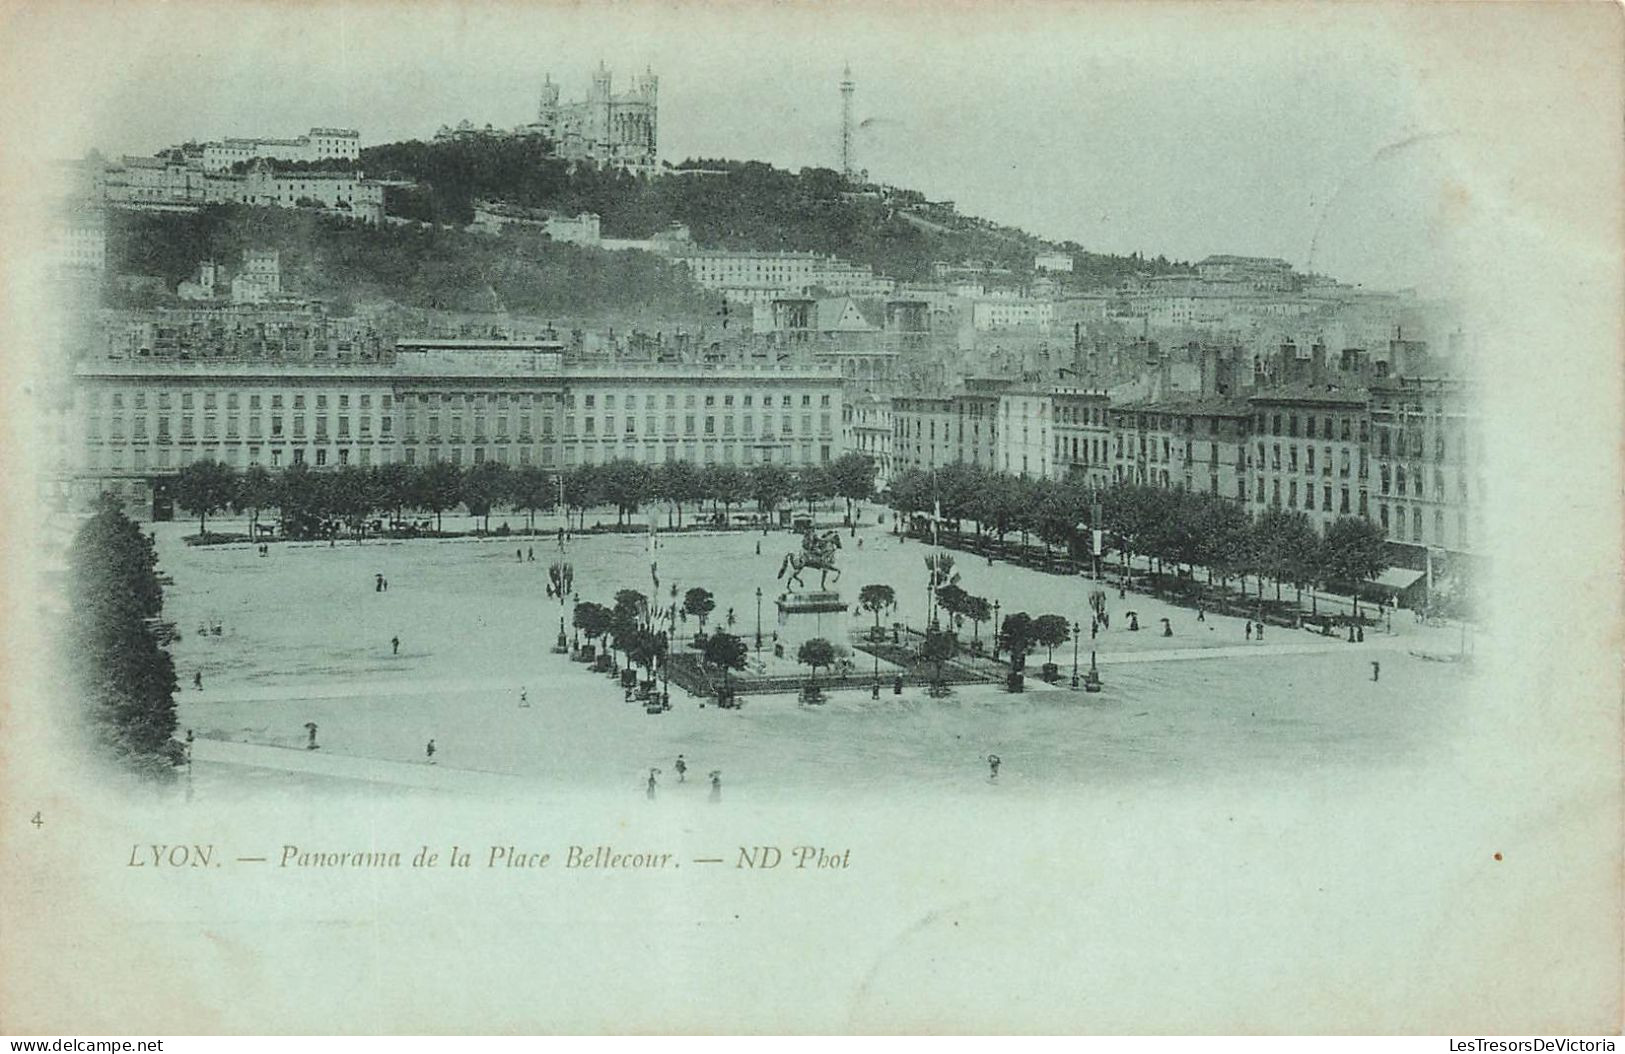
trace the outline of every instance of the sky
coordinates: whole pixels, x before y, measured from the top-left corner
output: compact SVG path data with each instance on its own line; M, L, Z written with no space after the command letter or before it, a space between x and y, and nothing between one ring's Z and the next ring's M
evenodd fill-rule
M298 134L314 124L357 127L364 143L422 137L462 118L502 127L531 120L544 73L561 83L566 100L583 94L600 59L625 83L646 67L660 75L660 154L673 162L692 156L758 159L793 168L838 164L841 71L848 62L855 82L856 160L875 179L957 201L960 210L1097 250L1195 260L1212 253L1260 254L1373 287L1448 292L1450 209L1462 182L1458 130L1425 98L1426 66L1390 7L1354 4L1320 8L1262 3L1243 8L1161 4L904 4L891 6L759 4L566 6L403 2L280 6L107 3L90 19L36 7L17 25L75 77L35 77L31 91L47 148L61 158L97 147L108 153L147 153L187 138Z

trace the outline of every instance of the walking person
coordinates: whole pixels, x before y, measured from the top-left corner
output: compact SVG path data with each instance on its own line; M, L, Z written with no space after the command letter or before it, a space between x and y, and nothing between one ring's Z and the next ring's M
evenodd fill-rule
M1376 661L1371 661L1372 673L1371 681L1378 682L1380 675L1380 663Z
M1245 639L1251 642L1253 634L1253 624L1250 619L1245 622Z
M987 759L990 767L990 780L996 780L998 778L999 768L1002 762L1001 758L996 754L990 754Z
M195 690L202 690L203 686L202 680L201 671L195 671L193 681Z
M1264 625L1261 621L1256 624L1256 640L1262 641L1264 634Z
M435 764L434 760L434 756L436 752L436 747L435 740L431 738L428 741L425 749L426 753L426 762L431 765Z
M710 803L720 803L721 793L720 770L712 770L709 775L711 783Z
M394 636L391 640L392 651L392 655L398 655L398 651L400 642L398 636Z
M655 800L657 784L657 775L658 769L651 769L648 776L646 786L646 798L651 801Z
M679 782L685 782L686 770L687 766L683 755L679 753L674 766L677 773Z
M535 562L534 546L532 546L527 548L527 562Z
M1200 622L1205 622L1205 607L1200 604L1198 608L1197 621Z
M519 708L529 708L528 695L527 689L522 685L519 695Z

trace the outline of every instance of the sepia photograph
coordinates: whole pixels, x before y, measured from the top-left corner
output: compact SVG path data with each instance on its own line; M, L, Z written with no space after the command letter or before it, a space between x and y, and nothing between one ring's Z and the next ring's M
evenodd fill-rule
M118 3L9 6L4 83L5 578L0 1034L144 1035L694 1033L1615 1035L1621 1030L1620 495L1621 17L1610 3L620 4Z

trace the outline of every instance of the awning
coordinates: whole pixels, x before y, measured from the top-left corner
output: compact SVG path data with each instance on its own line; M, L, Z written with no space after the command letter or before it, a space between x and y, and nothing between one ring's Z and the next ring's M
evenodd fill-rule
M1398 591L1404 591L1426 575L1424 571L1395 568L1391 568L1378 575L1374 580L1375 584Z

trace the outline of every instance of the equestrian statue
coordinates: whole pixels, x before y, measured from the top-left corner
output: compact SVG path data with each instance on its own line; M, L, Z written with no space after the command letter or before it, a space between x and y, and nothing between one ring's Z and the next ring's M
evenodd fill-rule
M787 586L802 586L801 574L803 570L814 569L820 572L820 590L825 590L827 577L833 574L838 582L840 571L835 565L835 550L841 548L839 532L833 529L817 535L810 528L803 534L801 551L786 553L777 577L785 578L787 569L791 572L786 580Z

